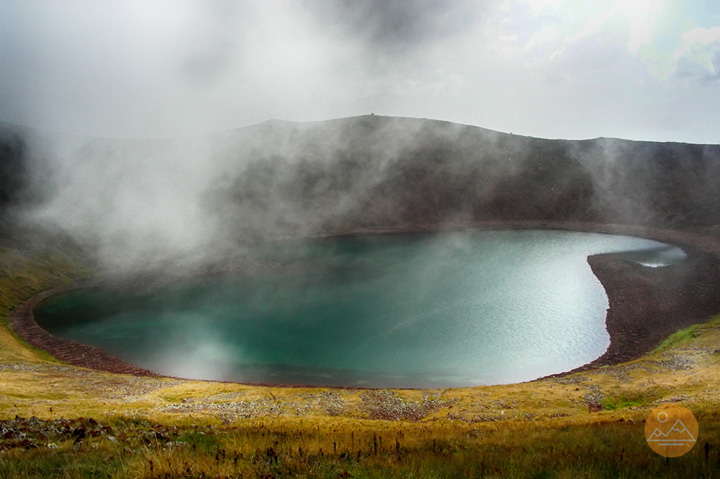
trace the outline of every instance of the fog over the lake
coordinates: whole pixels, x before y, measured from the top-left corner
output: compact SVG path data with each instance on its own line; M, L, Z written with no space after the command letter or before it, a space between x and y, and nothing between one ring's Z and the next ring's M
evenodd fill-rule
M29 159L25 200L13 212L22 222L69 235L113 268L144 268L169 262L216 263L241 246L271 239L337 233L363 225L434 224L487 219L553 219L658 224L658 213L679 219L697 203L710 212L716 204L705 201L717 172L716 149L675 145L666 155L684 169L678 184L660 191L690 192L685 210L673 212L674 197L650 198L658 172L641 161L628 165L626 157L643 158L656 150L603 139L590 145L539 142L521 135L545 138L618 138L714 144L720 139L720 7L706 2L665 0L574 2L569 0L381 1L334 2L315 0L254 2L169 0L112 2L24 0L0 3L0 121L34 128L15 148ZM507 196L508 191L530 188L534 197ZM428 118L456 123L424 122L411 118ZM506 136L464 124L515 134Z
M66 235L96 254L101 263L114 270L194 266L221 262L245 252L245 248L264 241L343 232L343 228L331 226L333 221L352 221L354 227L368 199L383 217L381 225L397 219L391 215L402 201L402 197L372 195L375 187L398 176L393 166L412 160L423 149L454 144L468 127L417 120L371 116L315 123L265 122L259 125L220 134L177 140L112 140L39 134L26 137L30 168L27 194L31 199L12 210L20 223ZM451 158L454 169L462 170L470 166L468 161ZM465 219L462 209L447 215L442 221ZM485 156L496 152L492 140L482 143ZM513 169L486 172L487 178L513 173Z
M307 121L371 114L439 119L525 135L554 138L592 138L597 136L717 144L720 102L720 3L697 0L606 0L587 2L564 0L419 0L411 1L389 0L338 2L310 0L260 2L220 0L95 1L5 0L0 5L0 121L90 136L134 138L176 137L227 130L272 119Z

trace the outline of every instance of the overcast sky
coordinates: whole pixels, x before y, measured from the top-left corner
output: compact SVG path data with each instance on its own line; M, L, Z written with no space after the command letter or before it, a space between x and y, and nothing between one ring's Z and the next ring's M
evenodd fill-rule
M296 0L233 1L229 0L0 0L0 120L47 129L98 136L127 137L164 137L231 129L272 119L303 121L330 119L371 113L440 119L526 135L555 138L589 138L601 136L708 143L720 143L720 2L716 0L473 0L364 0L360 1Z

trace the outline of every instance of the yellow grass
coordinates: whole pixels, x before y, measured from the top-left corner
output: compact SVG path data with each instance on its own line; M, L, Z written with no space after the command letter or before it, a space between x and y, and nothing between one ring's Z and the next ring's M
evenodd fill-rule
M133 417L169 426L211 426L246 431L256 428L283 433L292 440L293 434L304 435L300 447L308 454L337 447L355 451L360 442L366 449L376 435L383 438L382 449L392 450L400 437L404 448L425 448L454 441L481 441L484 448L526 438L522 441L548 441L548 434L559 435L568 428L584 428L598 424L641 424L651 409L665 402L678 402L705 417L720 409L720 317L693 328L667 346L631 362L560 377L517 384L453 389L376 391L318 388L267 387L169 378L145 378L95 371L62 364L18 340L7 328L6 318L12 307L36 293L86 274L65 258L26 255L0 247L0 292L0 419L35 416L42 419L92 417L101 422ZM156 465L165 462L168 452L147 450L142 464L126 464L128 470L151 478L146 461L154 456ZM382 407L398 406L400 413L396 420L373 419L375 412L369 405L374 400ZM225 448L243 452L245 438L228 433L224 438ZM598 403L603 409L591 413L589 405ZM408 411L420 411L419 417L402 416Z

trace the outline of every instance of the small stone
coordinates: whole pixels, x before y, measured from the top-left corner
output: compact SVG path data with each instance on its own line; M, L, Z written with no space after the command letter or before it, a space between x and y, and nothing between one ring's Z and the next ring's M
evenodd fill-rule
M165 444L167 448L182 447L186 447L187 445L187 443L182 441L171 441Z

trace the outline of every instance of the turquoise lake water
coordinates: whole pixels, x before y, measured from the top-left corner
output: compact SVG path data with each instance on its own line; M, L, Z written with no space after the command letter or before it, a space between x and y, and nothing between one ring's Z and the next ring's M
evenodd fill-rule
M602 355L610 343L604 322L608 303L603 287L589 268L586 256L599 253L623 253L625 258L654 268L683 260L684 254L680 249L645 239L587 233L548 231L490 231L342 238L272 244L252 251L253 259L279 262L285 266L252 275L235 274L180 282L151 289L106 288L74 291L45 300L35 311L37 322L55 335L99 347L135 365L178 377L270 383L386 387L440 387L507 383L527 380L576 368Z

